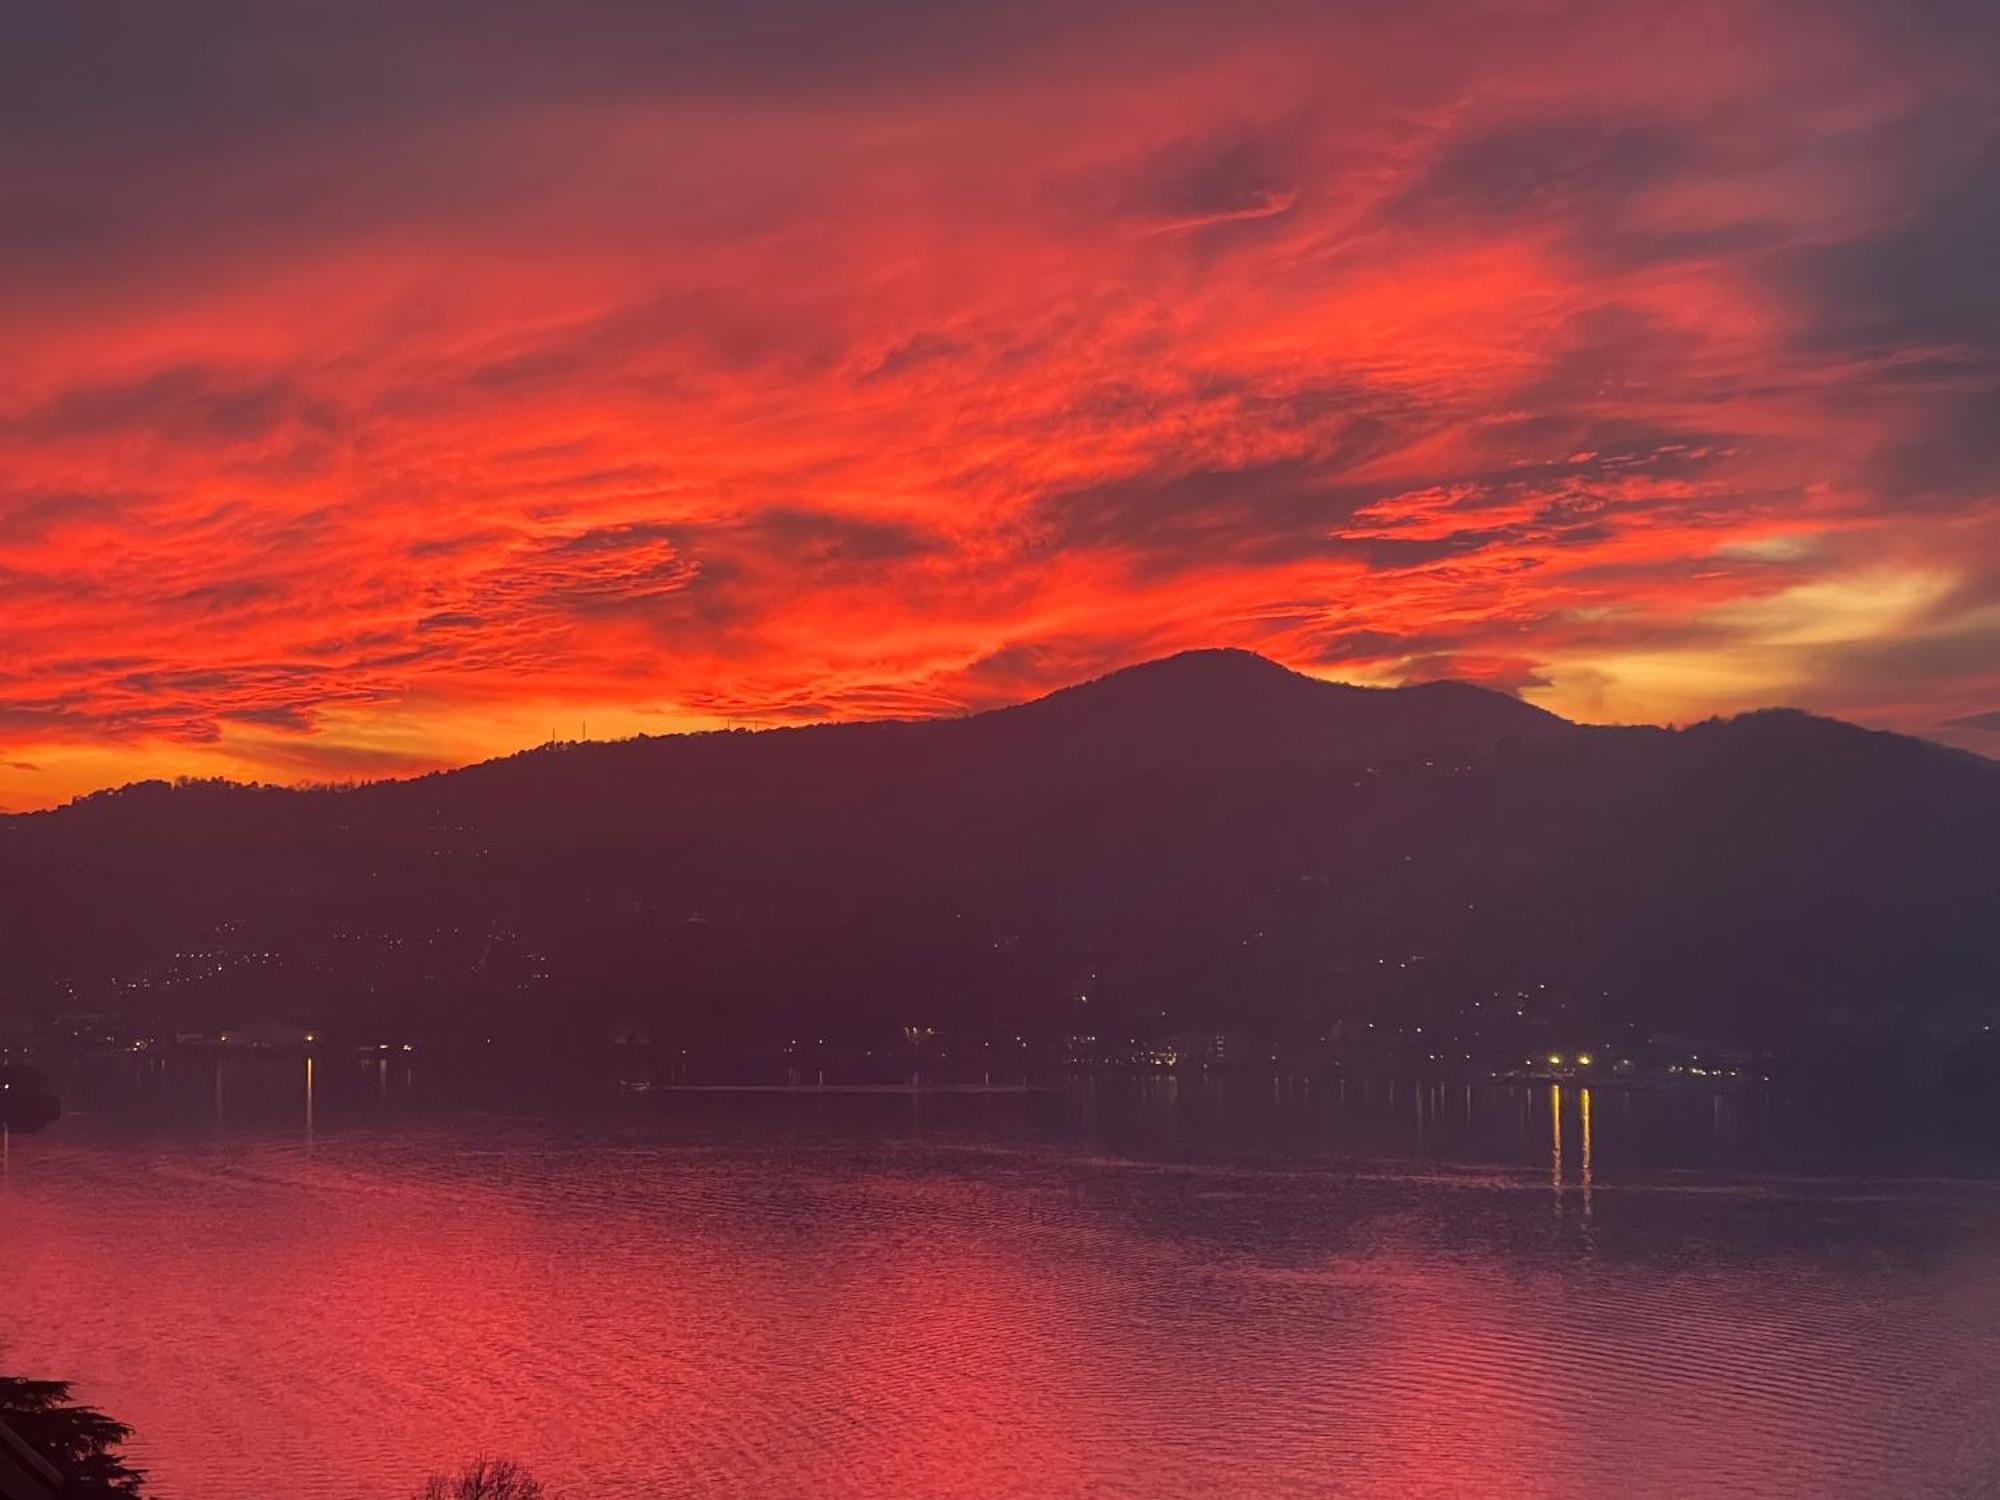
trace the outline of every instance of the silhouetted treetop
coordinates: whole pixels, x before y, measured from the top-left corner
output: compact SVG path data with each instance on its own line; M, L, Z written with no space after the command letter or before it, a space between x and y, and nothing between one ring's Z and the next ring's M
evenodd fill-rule
M142 1494L143 1473L123 1463L116 1449L130 1437L130 1429L93 1408L71 1402L69 1382L0 1376L0 1420L65 1477L64 1495L79 1500L132 1500Z

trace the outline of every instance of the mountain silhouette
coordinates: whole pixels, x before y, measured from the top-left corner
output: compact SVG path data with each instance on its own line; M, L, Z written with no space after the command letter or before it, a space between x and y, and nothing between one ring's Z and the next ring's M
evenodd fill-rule
M1195 650L1140 665L980 718L980 732L1026 745L1040 738L1064 741L1074 756L1117 760L1127 765L1259 763L1270 760L1344 760L1400 757L1427 751L1488 751L1505 740L1542 743L1575 727L1516 698L1456 682L1435 682L1397 688L1369 688L1326 682L1294 672L1249 651Z
M0 1004L17 1010L116 1009L184 1027L271 1013L428 1033L502 1027L591 1033L628 1021L691 1036L869 1035L888 1027L1150 1034L1208 1025L1296 1038L1427 1026L1498 1042L1497 1011L1544 1032L1645 1025L1775 1046L1831 1031L1964 1029L1985 1014L2000 965L2000 765L1924 742L1782 710L1673 730L1577 726L1505 695L1454 682L1378 690L1321 682L1242 651L1199 651L1137 666L1025 704L957 719L860 723L551 746L452 772L337 791L148 782L0 823L0 894L12 926L0 963Z

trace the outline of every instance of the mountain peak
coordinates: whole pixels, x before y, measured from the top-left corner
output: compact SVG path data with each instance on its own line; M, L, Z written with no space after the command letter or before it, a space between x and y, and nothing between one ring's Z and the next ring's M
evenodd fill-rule
M1343 684L1332 684L1300 674L1260 654L1240 648L1196 648L1119 668L1096 678L1053 691L1035 702L1087 699L1124 704L1147 699L1162 699L1193 707L1221 696L1232 698L1286 696L1326 689L1354 691Z
M1101 682L1115 678L1138 677L1223 680L1229 678L1276 680L1313 680L1255 651L1237 647L1198 647L1184 650L1117 669L1096 680Z
M1574 729L1567 721L1504 694L1462 683L1429 683L1397 688L1362 687L1304 675L1251 651L1227 647L1186 651L1122 669L987 717L1059 729L1077 743L1090 742L1145 763L1184 756L1238 758L1227 750L1285 758L1352 760L1393 758L1449 747L1485 752L1506 739L1544 740Z

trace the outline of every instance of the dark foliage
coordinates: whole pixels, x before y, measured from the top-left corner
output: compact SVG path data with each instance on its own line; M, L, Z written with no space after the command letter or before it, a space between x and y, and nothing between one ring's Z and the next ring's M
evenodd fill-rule
M557 1500L543 1485L521 1466L508 1459L489 1459L482 1457L467 1465L455 1475L433 1474L415 1493L412 1500Z
M131 1435L128 1427L89 1407L71 1403L69 1383L0 1376L0 1420L62 1473L67 1483L63 1495L79 1500L108 1500L112 1497L136 1497L142 1494L143 1473L124 1464L115 1450Z

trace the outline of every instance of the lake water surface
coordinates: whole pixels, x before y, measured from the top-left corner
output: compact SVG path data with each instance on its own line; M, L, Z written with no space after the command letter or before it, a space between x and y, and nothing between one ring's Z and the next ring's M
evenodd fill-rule
M1792 1496L2000 1494L2000 1191L1987 1164L1912 1154L1871 1160L1823 1147L1763 1100L1541 1088L1120 1080L1056 1093L906 1096L515 1091L454 1086L413 1065L344 1060L297 1063L101 1062L64 1081L76 1114L0 1154L0 1370L75 1378L80 1396L135 1426L133 1450L167 1500L402 1500L428 1470L483 1451L517 1456L576 1500L595 1497Z

